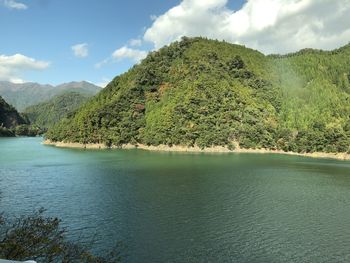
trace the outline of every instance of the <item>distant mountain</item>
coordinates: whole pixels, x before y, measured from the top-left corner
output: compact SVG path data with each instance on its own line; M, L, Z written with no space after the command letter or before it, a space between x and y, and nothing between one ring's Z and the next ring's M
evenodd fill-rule
M22 111L26 108L33 105L50 100L52 98L57 95L67 92L73 91L79 93L89 95L94 95L99 92L101 88L86 81L65 83L57 86L46 85L42 85L37 83L31 83L15 84L10 82L4 81L0 81L0 94L7 102L15 107L18 111Z
M57 95L48 101L31 106L25 109L23 113L27 116L32 124L35 124L43 128L49 127L56 123L63 118L72 113L82 104L88 100L91 96L91 95L74 92L67 92L60 95Z
M257 51L238 45L200 38L183 38L182 42L176 42L148 55L144 60L113 80L96 96L83 105L73 114L48 130L46 137L53 141L88 143L103 143L107 145L122 145L127 143L153 145L165 144L169 145L192 146L196 145L202 148L214 146L225 146L231 149L237 146L244 148L263 148L299 152L350 152L350 44L334 51L303 50L297 53L281 56L275 55L267 56Z

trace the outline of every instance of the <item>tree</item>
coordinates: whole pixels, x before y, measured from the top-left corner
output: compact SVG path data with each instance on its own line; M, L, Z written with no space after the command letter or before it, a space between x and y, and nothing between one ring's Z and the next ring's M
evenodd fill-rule
M15 260L35 260L39 262L75 262L98 263L111 263L122 262L126 256L121 251L123 247L121 243L117 245L115 249L104 257L95 255L90 252L87 247L67 240L66 236L67 230L60 226L61 220L57 218L47 217L44 216L44 209L42 209L28 216L23 216L12 219L0 215L0 258Z

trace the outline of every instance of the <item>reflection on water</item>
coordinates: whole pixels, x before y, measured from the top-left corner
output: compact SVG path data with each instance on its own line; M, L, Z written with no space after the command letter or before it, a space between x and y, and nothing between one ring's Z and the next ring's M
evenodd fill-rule
M17 138L13 139L0 139L0 202L1 210L15 214L23 214L41 206L46 207L51 215L59 216L74 236L83 232L85 236L98 235L96 249L113 245L116 240L122 240L128 245L129 262L350 262L350 162L313 159L293 156L245 154L202 154L156 153L138 150L89 151L57 148L40 145L40 138Z

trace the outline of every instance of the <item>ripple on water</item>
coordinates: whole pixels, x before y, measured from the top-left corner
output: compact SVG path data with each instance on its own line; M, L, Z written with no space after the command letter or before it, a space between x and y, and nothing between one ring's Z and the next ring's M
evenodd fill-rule
M14 214L28 213L34 209L42 206L48 209L47 214L63 218L63 225L68 227L72 238L97 239L95 250L111 246L118 240L123 240L128 248L129 262L322 262L350 262L350 190L350 162L344 162L288 156L247 154L219 155L191 154L169 154L141 151L82 151L42 146L39 138L19 138L14 140L0 140L0 206L3 211Z

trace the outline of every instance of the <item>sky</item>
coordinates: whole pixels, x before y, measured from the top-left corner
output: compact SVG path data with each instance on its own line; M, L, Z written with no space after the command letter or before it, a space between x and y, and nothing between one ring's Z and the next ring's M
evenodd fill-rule
M222 40L256 49L266 54L294 52L303 48L313 48L329 50L343 46L350 42L350 0L146 0L130 0L126 1L108 0L0 0L0 79L17 83L29 81L55 85L67 82L85 80L103 87L116 76L126 71L145 57L149 51L156 50L184 36L200 36Z

